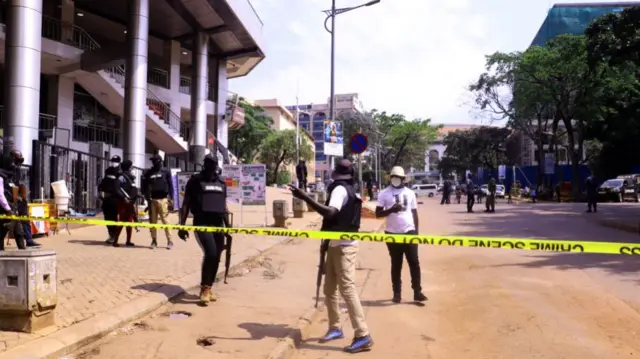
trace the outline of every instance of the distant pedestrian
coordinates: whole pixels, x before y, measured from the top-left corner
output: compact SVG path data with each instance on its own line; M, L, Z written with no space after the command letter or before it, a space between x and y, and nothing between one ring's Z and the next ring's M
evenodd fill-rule
M532 200L532 203L536 203L537 189L535 186L531 189L530 194Z
M296 164L296 174L298 182L298 188L302 189L303 191L307 191L307 179L308 173L305 161L304 160L300 160L298 164L297 166Z
M379 193L376 211L376 218L386 218L386 233L393 234L410 234L417 235L419 223L417 209L417 201L415 193L411 189L401 186L406 175L402 167L396 166L390 171L391 185ZM414 301L424 302L428 298L422 293L421 280L421 274L418 253L419 249L417 244L393 243L387 243L388 250L391 260L391 275L393 294L393 303L401 303L402 268L403 258L406 256L410 271L412 288L414 293Z
M588 208L586 212L589 213L593 212L597 214L597 182L593 176L589 176L586 181L587 201Z
M469 174L467 178L467 184L466 182L467 190L467 212L472 214L473 210L473 206L475 202L474 184L472 180L471 174Z

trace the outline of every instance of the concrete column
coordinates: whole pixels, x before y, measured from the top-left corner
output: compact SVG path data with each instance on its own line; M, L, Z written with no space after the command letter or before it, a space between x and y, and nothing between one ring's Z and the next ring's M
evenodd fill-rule
M200 163L204 160L207 136L207 123L206 100L208 69L208 45L209 35L204 33L196 33L194 36L194 48L192 54L192 61L191 104L190 115L191 119L191 137L189 147L190 162Z
M63 129L71 131L73 123L74 99L74 87L75 83L73 78L62 76L54 76L56 77L51 79L49 92L47 95L49 113L57 116L57 127Z
M124 104L125 137L123 149L124 157L132 161L134 166L144 169L146 164L145 157L146 122L147 77L148 65L148 41L149 19L149 0L130 0L129 5L129 22L127 30L128 55L126 61L125 95Z
M181 45L178 41L169 40L165 42L163 57L166 62L165 67L169 72L169 88L172 93L172 97L170 103L170 108L172 112L181 116L181 109L180 94L179 90L181 73L180 64L182 54Z
M73 27L75 20L75 4L73 0L60 0L60 18L62 25L62 42L69 44L74 44L73 33Z
M10 0L7 5L7 16L5 50L5 93L6 99L5 104L6 116L4 120L4 125L5 147L12 146L22 151L26 164L31 164L32 158L33 140L38 139L39 116L40 90L41 56L42 0Z
M216 138L226 147L228 147L228 124L231 119L225 119L224 116L226 111L227 99L230 95L228 91L228 80L226 66L226 60L222 59L218 59L217 70L217 96L218 114L216 128Z

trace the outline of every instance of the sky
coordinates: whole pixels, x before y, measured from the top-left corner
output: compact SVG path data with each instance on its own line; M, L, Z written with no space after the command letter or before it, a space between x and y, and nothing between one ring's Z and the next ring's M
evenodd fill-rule
M404 114L408 119L429 118L436 123L487 123L483 116L472 108L470 95L466 89L484 70L485 55L498 51L507 52L524 50L529 46L553 2L548 0L515 1L511 0L382 0L377 4L336 16L335 47L336 93L357 93L365 108ZM325 16L322 11L331 8L331 0L250 0L264 23L263 35L267 41L266 59L245 77L230 80L230 90L250 99L278 99L282 105L295 105L297 95L301 104L326 103L330 93L330 35L323 27ZM368 0L337 0L336 7L341 8L362 4ZM578 0L565 0L561 3L585 3L598 1Z

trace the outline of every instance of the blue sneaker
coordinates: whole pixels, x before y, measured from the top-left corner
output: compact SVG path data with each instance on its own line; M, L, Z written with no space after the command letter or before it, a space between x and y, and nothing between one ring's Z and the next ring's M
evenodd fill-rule
M340 339L344 338L344 335L342 330L337 328L330 328L323 338L322 337L319 341L320 343L324 343L338 339Z
M353 338L352 344L344 348L344 351L352 354L371 350L371 348L373 345L373 341L370 335L365 335L367 336Z

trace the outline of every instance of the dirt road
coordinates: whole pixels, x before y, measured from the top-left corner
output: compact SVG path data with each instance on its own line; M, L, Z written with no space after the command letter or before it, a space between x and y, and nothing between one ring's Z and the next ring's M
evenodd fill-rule
M391 303L388 255L384 246L368 245L363 247L360 258L369 275L362 292L362 298L366 305L366 313L375 344L371 352L358 355L362 358L438 358L447 359L578 358L582 359L632 358L640 356L640 257L538 253L490 249L423 247L421 253L424 292L430 298L425 307L418 307L409 302L396 305ZM494 214L480 213L467 214L462 205L441 206L434 201L426 200L420 211L422 233L510 237L526 237L639 242L639 236L599 227L586 221L583 213L567 211L566 206L520 204L512 207L501 206ZM311 336L298 353L298 359L345 358L351 356L340 351L348 343L353 332L345 315L345 339L331 344L318 344L316 339L326 331L326 322L314 323ZM404 297L411 299L408 269L404 269Z
M424 292L430 299L423 308L411 303L408 269L404 271L404 303L392 305L388 254L385 245L362 243L360 253L358 283L375 344L373 352L358 354L359 358L513 359L544 358L596 359L637 358L640 354L640 258L632 257L469 248L421 247L421 256ZM111 335L88 352L73 358L210 358L265 358L276 343L292 331L291 327L313 302L315 268L318 242L301 240L269 252L248 271L243 271L227 285L218 285L219 301L206 308L195 306L193 294L164 311L187 311L192 317L158 315ZM522 204L511 206L499 205L496 213L466 213L463 205L439 205L437 200L425 200L420 209L421 233L471 235L490 237L521 237L638 242L639 236L598 226L589 222L583 214L565 206ZM322 314L311 328L311 333L295 356L300 359L341 358L352 357L340 351L351 339L352 331L345 315L344 322L346 338L334 343L318 344L316 339L326 331L326 319Z

